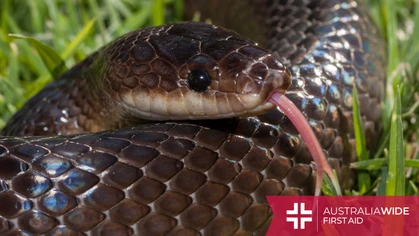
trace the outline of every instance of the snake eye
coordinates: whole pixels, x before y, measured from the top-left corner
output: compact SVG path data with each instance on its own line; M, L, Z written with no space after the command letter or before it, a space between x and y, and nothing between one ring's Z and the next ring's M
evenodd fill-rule
M208 87L211 83L211 80L209 75L205 70L195 69L196 70L191 70L188 76L188 84L191 89L198 92L202 92L208 89Z

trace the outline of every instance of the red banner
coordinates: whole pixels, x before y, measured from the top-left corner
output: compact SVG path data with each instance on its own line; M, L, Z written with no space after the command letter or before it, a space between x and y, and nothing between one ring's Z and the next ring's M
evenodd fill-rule
M359 236L382 235L394 236L399 235L419 235L419 197L387 197L383 196L369 197L326 197L322 196L318 197L310 196L268 196L267 199L273 212L274 216L267 234L268 236L281 235L342 235L365 234Z

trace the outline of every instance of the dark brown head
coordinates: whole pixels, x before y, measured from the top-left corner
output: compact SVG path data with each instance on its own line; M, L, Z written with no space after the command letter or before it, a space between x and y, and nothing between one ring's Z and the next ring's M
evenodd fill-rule
M257 46L257 44L231 31L208 24L188 22L184 23L171 24L159 27L144 29L130 33L117 40L104 50L104 56L108 62L105 66L104 74L106 94L120 101L117 105L130 114L133 114L144 119L169 120L198 119L217 119L238 116L249 116L262 113L274 107L267 99L273 90L285 91L290 83L290 75L284 66L269 53Z

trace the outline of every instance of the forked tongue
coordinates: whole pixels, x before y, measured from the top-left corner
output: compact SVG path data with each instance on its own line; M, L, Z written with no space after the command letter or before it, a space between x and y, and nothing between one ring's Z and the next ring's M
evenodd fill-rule
M330 178L335 189L338 194L341 195L339 183L335 177L332 170L314 133L307 121L299 109L295 105L292 101L278 91L274 91L270 96L269 101L278 106L282 111L291 121L297 129L308 148L316 165L317 171L316 185L315 192L315 196L319 196L321 191L322 182L325 172L329 178Z

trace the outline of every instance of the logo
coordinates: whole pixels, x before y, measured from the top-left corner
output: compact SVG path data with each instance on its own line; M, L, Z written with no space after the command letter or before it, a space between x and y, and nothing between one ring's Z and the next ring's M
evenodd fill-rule
M286 210L286 216L287 214L286 221L289 222L293 222L293 228L296 229L305 229L305 226L306 222L312 222L312 210L307 210L305 207L305 203L294 203L294 208L291 210Z
M342 197L316 196L266 196L272 210L273 218L267 233L268 236L289 235L347 235L351 234L358 235L418 235L419 229L419 196L346 196Z

